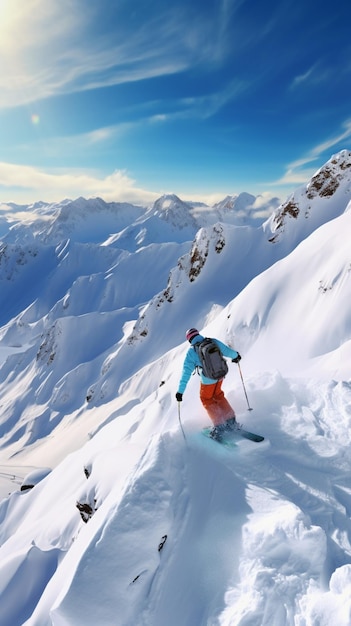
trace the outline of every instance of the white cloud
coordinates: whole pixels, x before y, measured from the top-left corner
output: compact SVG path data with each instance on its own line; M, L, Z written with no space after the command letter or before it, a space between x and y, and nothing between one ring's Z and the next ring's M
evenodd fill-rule
M291 90L303 84L307 81L313 81L314 83L323 79L323 75L317 75L316 72L318 65L319 64L315 64L307 70L302 74L299 75L294 78L290 86Z
M317 168L310 165L318 159L325 153L333 148L351 136L351 118L343 124L344 130L335 136L328 139L314 147L304 156L288 165L285 173L280 179L269 184L276 186L289 185L294 184L298 185L306 183L315 173ZM330 159L330 153L326 158L326 159Z
M146 14L138 11L128 11L117 3L109 3L111 23L107 22L104 11L105 3L87 3L83 0L8 0L0 4L0 56L7 61L0 64L0 107L18 106L58 94L80 91L179 72L191 65L213 57L213 45L208 44L211 21L208 14L199 15L197 20L188 19L190 8L186 5L176 11L168 6L162 11L162 4Z
M140 188L125 170L117 170L104 177L93 172L72 170L49 172L30 166L0 162L0 201L4 204L11 202L19 204L28 204L42 200L48 202L58 202L67 197L72 199L82 196L86 198L100 196L106 201L127 202L149 207L157 198L166 193L175 193L181 198L187 201L200 202L212 206L228 195L238 195L232 190L226 190L214 192L195 191L189 192L184 189L160 189L156 191ZM268 192L262 194L253 207L258 210L274 196Z
M88 11L83 12L78 10L77 2L68 0L61 0L57 3L53 0L9 0L0 4L0 59L2 59L0 73L0 107L8 107L24 104L48 96L56 89L60 88L70 77L73 64L67 63L67 50L78 37L79 31L83 29L87 19Z
M105 177L99 177L92 173L72 171L50 173L30 166L5 163L0 163L0 192L3 202L15 201L28 203L40 200L49 201L59 201L66 197L74 198L81 196L87 197L100 196L109 201L127 201L138 204L147 205L151 203L162 194L138 188L132 178L124 171L116 171Z
M311 152L312 157L317 158L321 154L327 150L338 144L351 136L351 118L343 124L345 130L339 134L335 137L331 138L316 146Z

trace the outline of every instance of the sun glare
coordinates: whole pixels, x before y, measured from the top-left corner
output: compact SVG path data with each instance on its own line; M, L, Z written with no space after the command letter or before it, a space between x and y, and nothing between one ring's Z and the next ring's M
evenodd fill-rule
M18 5L16 1L10 0L0 0L0 49L6 50L11 47L11 43L13 39L14 24L18 15Z
M0 0L0 15L1 25L3 25L3 20L10 16L11 12L11 0Z

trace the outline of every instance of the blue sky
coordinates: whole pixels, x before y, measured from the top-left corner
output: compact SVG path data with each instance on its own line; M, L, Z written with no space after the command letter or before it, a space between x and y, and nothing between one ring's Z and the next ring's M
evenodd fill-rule
M351 43L350 32L351 2L344 0L327 7L314 0L197 0L98 0L0 0L0 202L54 201L66 198L99 196L111 200L149 204L163 193L176 193L184 199L199 199L210 202L244 191L256 194L278 195L283 200L337 151L351 147Z

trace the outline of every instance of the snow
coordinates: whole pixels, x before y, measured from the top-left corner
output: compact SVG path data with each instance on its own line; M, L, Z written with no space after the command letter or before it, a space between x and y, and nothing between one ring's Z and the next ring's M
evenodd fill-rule
M194 207L173 195L160 198L151 209L130 209L94 200L63 201L61 206L41 203L27 207L34 219L21 222L24 207L13 207L12 220L2 224L0 363L0 494L0 623L5 626L113 626L351 626L351 462L349 453L351 433L351 319L348 305L351 288L350 229L350 152L334 156L306 187L298 189L292 200L300 209L295 217L272 205L272 217L262 224L241 221L243 206L252 207L256 200L243 193L237 207L241 220L233 220L234 198L226 198L219 208ZM234 448L223 447L200 433L209 422L199 400L197 375L191 378L179 408L175 396L185 353L184 330L192 325L230 344L242 354L241 371L232 363L223 387L243 426L266 437L261 444L239 439ZM327 197L323 171L333 182L333 193ZM20 490L22 484L34 484L33 489Z

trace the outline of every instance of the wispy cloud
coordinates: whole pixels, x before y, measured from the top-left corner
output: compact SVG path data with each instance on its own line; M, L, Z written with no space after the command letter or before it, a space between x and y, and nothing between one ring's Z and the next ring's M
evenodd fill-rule
M314 86L319 84L324 83L330 79L330 69L327 67L322 67L321 63L317 62L306 70L304 73L295 76L289 86L290 90L294 90L300 88L304 88L307 86Z
M291 90L301 85L302 84L306 83L306 81L310 80L316 69L316 65L314 65L311 67L302 74L295 76L290 86Z
M63 0L58 3L53 0L10 0L12 1L0 4L0 106L5 107L24 104L51 94L56 86L65 80L62 71L62 60L65 56L65 51L77 38L77 33L85 26L87 12L80 12L75 1Z
M343 125L344 130L338 134L324 141L313 148L304 156L287 165L286 171L282 178L270 184L277 186L296 184L302 184L309 180L312 177L316 170L311 164L320 158L325 153L336 146L338 146L345 140L351 136L351 119L348 119ZM330 154L328 154L326 158L330 158Z
M110 24L105 16L105 1L87 4L84 0L11 0L11 10L3 16L0 2L0 102L2 108L28 103L53 95L113 85L176 73L213 57L215 46L211 41L211 19L206 11L191 18L191 7L186 3L174 7L160 3L150 7L150 12L126 11L123 3L109 3Z
M171 103L172 111L167 110L169 103L162 100L154 101L146 104L142 103L139 107L139 112L140 116L137 115L138 111L134 108L135 119L139 118L139 122L134 122L134 126L137 123L165 123L173 120L192 119L200 119L205 120L211 118L230 102L234 101L245 93L251 90L254 86L252 82L239 79L228 80L222 87L209 93L179 98L174 98ZM153 110L153 112L146 117L146 110Z
M87 150L96 149L100 146L105 147L119 139L131 130L139 126L143 122L138 121L132 122L124 122L114 125L99 127L89 132L77 134L59 136L37 140L34 142L22 146L22 154L28 154L36 150L46 156L50 156L60 154L80 155Z

